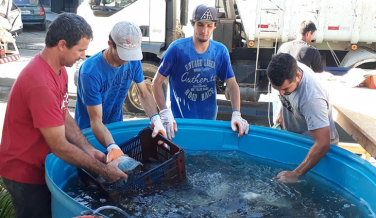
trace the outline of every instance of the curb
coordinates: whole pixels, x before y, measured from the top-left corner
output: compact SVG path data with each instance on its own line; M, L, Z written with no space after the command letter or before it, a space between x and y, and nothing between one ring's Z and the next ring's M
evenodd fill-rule
M15 61L19 59L20 59L20 55L18 54L14 54L16 55L12 55L2 58L0 58L0 64L9 63L7 62Z

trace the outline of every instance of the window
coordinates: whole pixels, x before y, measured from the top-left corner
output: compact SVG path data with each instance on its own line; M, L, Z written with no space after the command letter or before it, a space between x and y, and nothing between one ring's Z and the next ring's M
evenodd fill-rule
M138 0L90 0L90 4L95 16L102 17L108 17L116 13L126 7L127 7L137 1Z

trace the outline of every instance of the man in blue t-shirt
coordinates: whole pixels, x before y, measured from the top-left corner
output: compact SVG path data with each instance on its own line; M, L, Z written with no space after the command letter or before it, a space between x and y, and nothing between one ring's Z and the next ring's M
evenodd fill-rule
M119 22L113 28L109 36L108 48L87 59L81 67L79 73L77 92L77 100L75 112L75 118L78 124L81 129L91 127L95 137L109 151L107 162L110 162L123 154L123 153L115 142L110 132L104 124L109 124L115 122L123 121L123 115L122 106L129 89L133 81L137 84L140 95L140 99L143 107L149 116L154 129L152 136L155 137L159 132L166 136L166 132L161 122L153 97L148 91L145 83L141 65L142 53L141 49L142 35L140 28L135 24L128 22Z
M174 41L169 47L161 61L159 69L154 81L154 95L160 110L160 115L169 139L174 138L174 132L177 132L177 126L174 118L208 119L212 120L216 119L218 109L216 98L216 78L217 76L228 85L231 102L233 110L231 124L233 131L237 131L237 126L239 129L239 138L244 134L248 134L249 126L246 120L241 117L240 110L240 96L239 87L235 79L231 65L228 50L223 44L210 40L211 35L216 27L217 17L217 13L216 8L200 5L195 8L191 22L194 29L194 36ZM167 76L169 76L171 107L171 112L166 105L162 85Z

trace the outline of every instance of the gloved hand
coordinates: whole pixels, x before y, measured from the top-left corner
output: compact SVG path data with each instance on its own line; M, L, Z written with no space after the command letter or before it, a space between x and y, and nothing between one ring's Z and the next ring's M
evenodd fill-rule
M247 135L248 135L249 127L249 125L247 121L241 117L241 113L239 111L235 110L234 110L232 114L231 125L232 130L236 132L238 128L239 130L238 137L241 137L244 133Z
M161 121L160 115L158 114L154 115L150 118L151 122L153 130L152 137L155 138L158 133L160 133L164 136L166 137L166 131Z
M106 159L106 163L109 163L113 161L114 160L115 160L125 154L123 152L120 148L116 143L111 143L107 148L108 153Z
M175 137L175 132L177 132L177 125L175 120L170 110L169 109L165 109L161 111L160 110L160 115L162 123L166 131L167 137L167 139L171 140L171 139Z

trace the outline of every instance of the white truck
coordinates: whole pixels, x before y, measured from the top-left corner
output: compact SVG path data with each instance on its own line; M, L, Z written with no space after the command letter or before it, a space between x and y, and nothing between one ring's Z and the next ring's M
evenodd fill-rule
M229 50L232 64L237 81L240 87L242 100L257 101L261 92L267 91L267 80L265 76L265 69L272 56L281 44L294 39L298 37L298 26L304 20L310 20L314 22L317 28L315 41L311 44L321 52L324 66L341 67L355 67L376 68L376 0L370 0L234 0L189 0L137 0L85 0L78 8L77 13L85 18L93 28L94 38L87 51L88 56L92 55L107 47L108 36L115 23L124 20L133 22L139 25L143 34L143 41L142 48L144 56L143 63L144 76L149 87L157 69L158 63L171 42L179 38L190 36L194 33L189 21L194 7L200 4L214 5L220 12L217 27L213 34L213 39L223 43ZM125 102L125 107L129 112L142 112L142 107L138 99L136 86L132 84ZM224 91L224 84L218 81L217 91Z
M0 0L0 64L6 63L10 61L17 60L19 59L19 54L18 49L15 43L15 37L22 32L23 28L23 24L21 18L21 10L10 0ZM11 49L7 46L11 43Z

